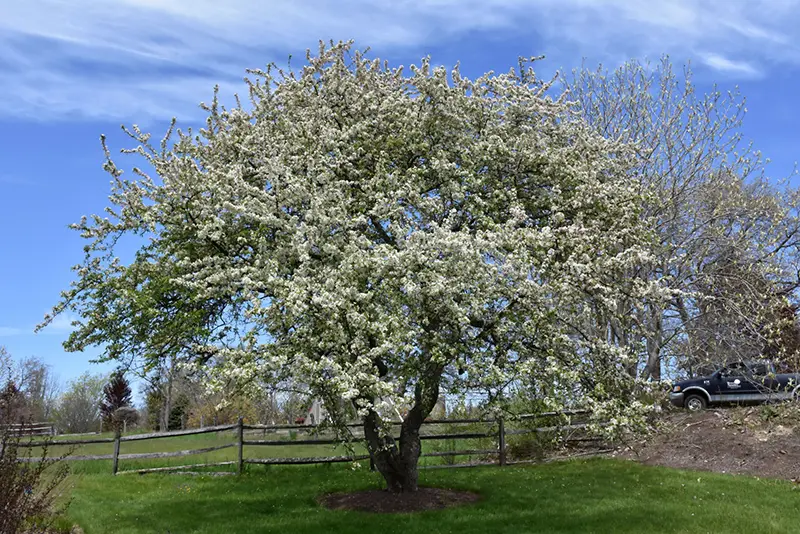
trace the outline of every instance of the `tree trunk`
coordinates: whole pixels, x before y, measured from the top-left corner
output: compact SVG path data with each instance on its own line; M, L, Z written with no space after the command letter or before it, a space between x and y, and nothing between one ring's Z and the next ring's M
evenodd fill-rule
M661 357L660 348L657 343L647 339L648 360L646 369L646 375L650 377L654 381L661 381Z
M675 306L678 310L686 341L686 353L688 357L688 370L690 379L695 376L696 358L694 328L691 317L684 300L680 297L675 297Z
M169 431L169 423L172 407L172 388L173 382L172 371L170 371L163 397L163 407L160 424L162 433Z
M646 367L646 376L651 378L654 381L661 381L661 365L662 361L661 354L663 340L662 333L663 310L659 307L653 307L650 311L651 318L650 331L645 339L648 356Z
M364 421L365 436L373 463L386 481L388 491L392 493L410 493L418 490L418 462L421 452L420 429L425 418L430 414L439 398L439 381L443 370L439 368L434 370L428 375L427 380L418 384L415 390L415 405L410 409L401 426L398 444L392 435L385 435L381 430L379 415L371 409Z
M364 428L370 454L376 469L380 472L386 482L388 491L392 493L405 493L417 491L418 487L418 461L421 450L419 435L419 426L415 428L408 424L408 418L401 427L399 445L392 436L382 436L379 425L379 417L373 411L366 417Z

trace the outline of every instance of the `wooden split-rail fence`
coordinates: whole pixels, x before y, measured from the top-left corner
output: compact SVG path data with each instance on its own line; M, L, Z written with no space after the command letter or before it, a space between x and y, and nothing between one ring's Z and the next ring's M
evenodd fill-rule
M36 423L22 424L8 424L0 425L0 429L11 431L9 433L25 436L55 436L57 432L55 425L49 422L34 422Z
M194 469L202 469L235 465L235 473L240 474L246 464L277 465L328 464L370 460L369 454L316 457L287 457L249 458L244 455L244 447L312 446L341 444L337 439L251 439L268 432L287 431L313 431L316 427L308 425L248 425L240 418L237 424L213 426L197 429L127 435L119 435L109 438L31 441L20 445L28 448L48 446L79 446L93 444L113 444L113 453L101 455L79 455L66 457L66 461L83 461L112 460L112 474L149 473L179 471L189 472ZM527 462L521 461L513 462L508 460L506 440L508 436L536 433L577 432L588 428L586 423L507 429L505 419L474 418L470 419L431 419L424 421L423 426L436 425L482 424L496 425L495 431L430 434L421 433L420 440L456 440L493 438L494 448L422 452L421 457L476 456L497 456L497 461L471 464L449 464L422 466L427 468L442 467L463 467L477 465L508 465ZM229 443L202 448L167 452L131 453L125 454L119 452L123 443L223 432L234 431L235 441ZM119 462L123 460L165 459L210 453L236 447L236 460L206 463L136 469L119 471ZM514 421L544 420L564 416L579 416L587 414L586 409L514 416ZM572 441L595 441L597 437L574 437ZM362 423L353 423L346 426L359 429ZM40 458L32 457L22 461L40 461ZM234 474L233 470L215 474ZM251 431L261 431L253 435Z

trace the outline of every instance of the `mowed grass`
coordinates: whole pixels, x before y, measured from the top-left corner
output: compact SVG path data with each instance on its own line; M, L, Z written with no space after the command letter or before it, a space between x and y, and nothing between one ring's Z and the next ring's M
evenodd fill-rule
M365 469L355 471L341 465L311 466L250 466L242 476L221 477L169 475L117 476L94 474L73 475L70 481L73 499L67 514L89 534L196 533L395 533L567 533L683 533L800 532L800 495L789 482L647 467L630 462L610 460L589 460L520 467L423 470L420 475L423 485L472 490L483 496L477 504L440 511L397 515L384 515L326 510L315 500L325 493L382 487L380 476Z

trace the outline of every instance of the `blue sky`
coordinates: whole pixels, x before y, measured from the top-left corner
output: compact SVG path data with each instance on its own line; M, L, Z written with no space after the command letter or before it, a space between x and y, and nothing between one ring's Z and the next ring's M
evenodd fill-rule
M0 293L0 341L15 357L40 356L65 381L87 370L108 370L88 363L98 352L67 354L60 347L69 330L69 316L36 335L32 330L72 280L70 266L80 261L82 242L66 225L105 208L110 178L103 172L99 134L107 133L112 150L130 146L120 129L120 124L138 124L159 139L172 115L184 126L198 125L203 117L196 104L210 99L213 86L219 83L224 101L237 92L247 94L242 80L245 68L259 68L274 60L283 65L290 53L299 66L307 48L316 49L319 39L355 39L359 49L370 45L372 54L406 66L429 54L435 63L450 66L460 59L463 73L475 77L488 70L505 71L517 64L517 56L546 55L540 69L545 75L586 62L614 67L629 58L654 59L667 52L678 67L691 60L699 87L707 90L716 82L723 91L738 85L749 100L745 134L771 159L770 174L777 177L790 174L800 148L800 45L800 0L661 0L489 0L299 1L189 0L5 0L0 7ZM128 169L134 160L119 158L121 166Z

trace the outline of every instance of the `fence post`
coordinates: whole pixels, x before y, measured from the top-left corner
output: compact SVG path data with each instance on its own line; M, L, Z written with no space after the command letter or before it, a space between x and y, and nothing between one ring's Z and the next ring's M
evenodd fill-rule
M238 426L237 430L238 436L238 453L237 474L241 475L243 468L243 417L240 416L238 419Z
M498 420L499 456L499 466L506 466L506 451L505 434L504 421L503 417L499 417Z
M118 471L118 465L120 449L120 431L118 428L115 430L114 445L113 459L112 468L112 474L116 475Z

